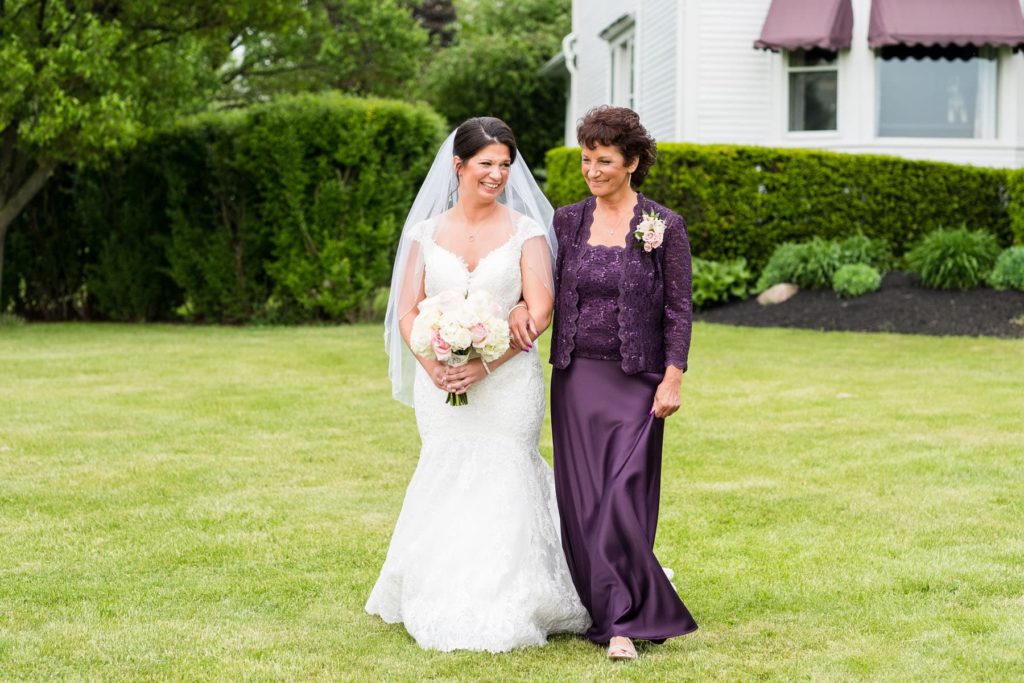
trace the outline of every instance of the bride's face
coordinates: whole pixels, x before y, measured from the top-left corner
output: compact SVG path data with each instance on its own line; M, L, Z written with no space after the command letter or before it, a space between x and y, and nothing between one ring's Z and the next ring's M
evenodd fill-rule
M512 161L509 149L505 144L493 143L482 148L471 158L464 160L457 156L453 159L459 179L459 192L461 197L474 197L484 202L494 202L501 194L507 182Z

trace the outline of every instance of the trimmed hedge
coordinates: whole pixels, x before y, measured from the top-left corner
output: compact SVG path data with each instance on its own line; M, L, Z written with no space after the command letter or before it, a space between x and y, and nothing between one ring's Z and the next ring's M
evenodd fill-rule
M324 320L356 319L378 288L387 285L397 234L416 190L446 132L442 119L427 106L326 94L290 97L243 110L205 114L183 122L100 169L68 171L42 193L11 231L12 257L8 267L16 287L24 282L15 310L29 317L65 318L72 315L120 320L189 319L223 322Z
M1007 192L1008 196L1008 208L1010 216L1011 230L1014 238L1013 244L1024 246L1024 169L1018 169L1010 172L1008 178Z
M1024 176L1020 172L886 157L793 149L668 143L658 145L658 160L640 190L647 196L680 213L687 220L694 254L710 260L726 261L744 257L756 271L763 267L775 247L785 242L801 242L817 236L832 240L860 233L868 237L885 239L899 255L906 251L925 234L937 228L962 224L992 233L1003 246L1024 238ZM589 195L581 175L578 148L556 148L547 153L548 196L556 206L574 203Z

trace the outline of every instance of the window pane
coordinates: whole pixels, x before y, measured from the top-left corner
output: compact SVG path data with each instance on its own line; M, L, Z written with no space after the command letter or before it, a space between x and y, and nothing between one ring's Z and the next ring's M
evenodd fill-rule
M611 94L610 101L613 105L634 108L634 50L633 37L630 35L613 45L612 52L611 75Z
M789 53L789 65L792 67L805 67L824 66L834 64L838 56L837 52L816 48L809 50L795 50Z
M837 71L832 71L815 72L789 73L789 131L817 131L837 129Z
M878 136L904 137L967 138L982 137L990 134L986 120L994 116L995 100L995 60L978 56L967 60L883 58L877 60L879 67L879 101Z

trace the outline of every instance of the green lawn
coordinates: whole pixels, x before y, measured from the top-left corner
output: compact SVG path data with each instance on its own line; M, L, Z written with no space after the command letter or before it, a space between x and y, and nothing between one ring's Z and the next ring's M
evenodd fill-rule
M1021 680L1024 670L1024 341L933 338L696 326L682 413L669 422L658 552L702 628L697 633L645 651L639 663L611 666L589 642L558 636L547 646L500 655L422 652L402 629L363 614L362 605L379 569L418 449L413 413L390 398L380 331L372 326L307 328L69 325L0 326L0 679L189 680L695 680Z

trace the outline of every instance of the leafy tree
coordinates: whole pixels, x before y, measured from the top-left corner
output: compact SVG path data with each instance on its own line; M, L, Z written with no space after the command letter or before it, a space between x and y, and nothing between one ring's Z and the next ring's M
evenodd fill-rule
M307 92L333 89L356 95L402 98L419 78L423 64L429 57L429 32L418 23L413 11L404 0L305 0L301 15L294 24L259 31L250 29L237 35L232 45L232 55L240 55L222 74L224 87L220 95L221 104L236 105L265 100L277 94Z
M463 0L455 4L458 14L458 33L453 46L440 52L428 68L424 84L424 97L454 125L471 116L488 115L500 117L512 126L524 155L533 166L542 165L544 152L560 143L564 125L565 91L563 82L539 75L539 68L560 50L562 37L570 30L571 0Z
M429 33L432 39L441 47L449 47L454 39L456 14L452 0L423 0L413 5L413 15Z
M150 0L0 0L0 279L2 283L3 246L9 226L62 163L101 163L112 150L133 144L154 127L183 112L203 108L218 86L217 71L229 54L232 37L248 30L291 25L300 15L301 7L287 0L192 0L188 2L154 2Z

